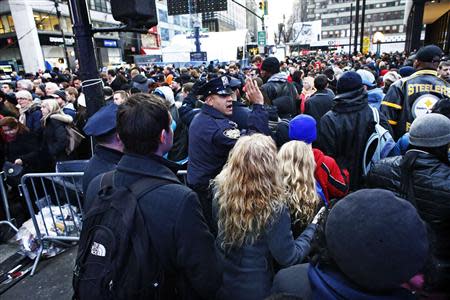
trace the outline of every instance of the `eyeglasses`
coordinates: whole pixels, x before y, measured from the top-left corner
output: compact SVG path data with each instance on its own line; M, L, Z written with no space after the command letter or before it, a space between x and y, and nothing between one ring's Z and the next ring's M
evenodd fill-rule
M27 100L31 101L31 99L22 97L15 98L18 100Z

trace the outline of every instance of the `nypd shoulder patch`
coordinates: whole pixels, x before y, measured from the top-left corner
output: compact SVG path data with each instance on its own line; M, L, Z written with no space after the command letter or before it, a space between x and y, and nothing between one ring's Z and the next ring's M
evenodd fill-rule
M238 139L240 136L240 130L238 129L226 129L223 133L225 136L231 139Z

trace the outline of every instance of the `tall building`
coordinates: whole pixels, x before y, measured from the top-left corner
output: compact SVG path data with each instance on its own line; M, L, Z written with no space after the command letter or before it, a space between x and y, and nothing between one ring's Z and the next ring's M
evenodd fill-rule
M246 29L246 19L247 14L245 9L232 1L228 0L227 7L228 7L227 11L220 11L214 12L202 13L202 27L207 28L211 31L216 32L225 31L229 31L241 29ZM237 0L240 4L245 5L246 4L245 0Z
M0 65L12 65L16 69L34 72L45 70L47 66L62 68L75 66L75 42L67 0L42 0L37 1L23 0L0 0ZM145 54L153 49L158 49L165 46L173 36L179 33L183 33L192 27L189 15L179 16L168 16L166 0L156 0L156 4L159 21L158 27L151 30L149 34L143 35L131 33L95 33L94 38L95 50L99 67L120 64L127 56L132 59L133 55L140 54ZM110 0L86 0L90 15L91 23L94 28L103 27L113 27L119 24L112 16L111 11ZM57 17L55 1L61 14L61 18Z
M23 69L27 72L35 72L39 70L44 70L49 66L63 68L69 66L74 67L75 61L75 55L74 51L75 41L73 35L72 23L69 14L69 8L65 1L57 0L59 9L61 13L61 18L57 17L55 1L45 0L36 1L20 0L3 0L0 4L0 61L11 64L17 69ZM120 62L122 58L121 44L118 33L103 33L95 35L94 44L99 62L103 64L112 64ZM110 4L107 0L91 0L87 1L90 11L91 21L94 27L108 27L115 26L119 23L112 18ZM65 40L62 38L64 32Z
M324 47L325 46L348 46L350 41L350 37L355 35L355 10L356 0L296 0L295 6L300 7L299 12L295 14L297 22L314 21L321 20L321 33L320 40L314 46ZM405 38L404 13L406 0L367 0L365 8L365 21L364 36L370 38L375 32L379 31L383 33L385 37L385 46L395 50L403 50L404 46ZM351 22L351 7L353 7L352 14L353 18ZM350 30L350 24L353 24L352 33ZM362 6L360 12L360 21L361 23ZM358 32L358 44L360 44L359 36ZM360 25L359 30L362 30ZM360 0L361 5L363 1Z

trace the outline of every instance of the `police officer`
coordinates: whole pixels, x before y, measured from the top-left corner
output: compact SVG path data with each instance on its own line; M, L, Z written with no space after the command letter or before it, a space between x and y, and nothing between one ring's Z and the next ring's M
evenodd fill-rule
M229 152L242 134L236 123L229 119L232 115L233 111L232 96L233 92L230 85L230 79L227 75L210 80L199 89L198 94L203 96L204 104L199 114L194 117L189 129L189 159L187 175L188 184L196 191L199 196L201 202L205 217L211 229L213 229L211 211L211 196L209 190L209 183L221 170L227 159ZM248 122L249 131L254 131L269 135L270 133L268 126L268 116L263 106L263 96L252 80L248 80L246 84L246 91L247 97L253 105L253 109L249 115Z
M94 156L90 159L84 172L82 187L85 194L90 181L98 175L115 169L123 154L123 144L117 136L116 127L116 118L118 107L115 103L111 103L101 109L92 116L89 119L84 128L84 132L88 135L94 137L96 142L96 146L94 152Z
M233 91L232 97L233 99L232 106L233 104L233 110L232 115L230 119L237 124L240 130L248 130L248 118L251 111L248 106L243 103L241 99L242 91L242 84L241 80L231 77L230 86Z
M395 140L399 139L404 133L408 131L413 120L417 117L431 112L434 105L439 99L450 97L450 84L443 80L437 77L437 71L443 52L438 46L433 45L429 45L419 49L416 55L414 64L416 72L410 76L397 81L391 85L386 95L381 103L381 111L386 115L393 129Z

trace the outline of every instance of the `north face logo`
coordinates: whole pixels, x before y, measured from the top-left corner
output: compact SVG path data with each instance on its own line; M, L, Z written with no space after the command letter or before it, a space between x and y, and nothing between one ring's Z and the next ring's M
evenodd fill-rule
M96 256L105 257L106 255L106 250L104 246L105 245L100 244L96 242L93 242L93 244L91 248L91 254Z

